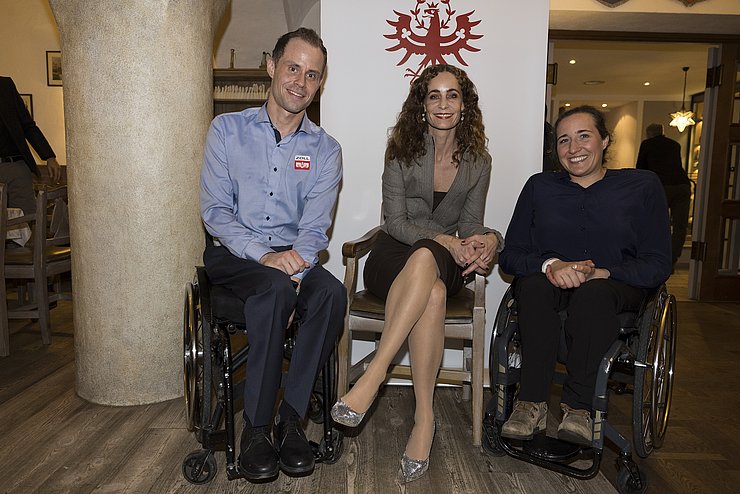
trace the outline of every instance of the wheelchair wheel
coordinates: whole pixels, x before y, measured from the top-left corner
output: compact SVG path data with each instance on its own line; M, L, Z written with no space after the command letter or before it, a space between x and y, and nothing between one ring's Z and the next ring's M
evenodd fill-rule
M636 464L630 459L625 461L621 459L618 462L618 471L616 481L616 485L617 489L620 494L641 494L646 492L648 485L646 476L641 472Z
M219 348L212 348L212 335L207 324L204 322L200 299L201 294L198 283L188 283L186 289L183 324L184 365L183 367L184 393L186 408L186 423L189 431L194 432L199 442L203 443L204 431L210 431L220 425L211 421L221 421L221 414L213 415L220 403L218 392L223 377L219 369L220 361Z
M310 420L317 424L322 424L324 421L323 409L324 405L324 400L323 393L321 392L314 391L310 397L308 412L308 416Z
M183 475L190 483L198 485L210 482L215 476L217 472L217 464L212 452L207 450L203 451L198 451L190 453L185 459L182 464L182 471Z
M654 448L662 447L670 409L674 374L677 330L676 298L662 290L654 302L646 308L646 316L652 314L652 319L644 322L641 332L637 360L645 365L636 366L635 371L633 406L633 428L634 448L638 455L644 458L651 454Z
M510 341L505 341L510 333L509 324L516 325L516 319L513 295L513 290L510 286L498 308L491 337L489 357L489 368L491 388L493 395L486 414L491 422L495 419L504 422L512 412L514 402L518 393L518 384L504 384L499 382L499 376L500 364L506 366L510 382L518 382L518 378L511 378L518 375L521 364L521 351L518 338L514 338ZM487 418L484 417L484 429ZM501 346L505 346L505 354Z
M341 431L332 428L332 436L331 449L327 447L326 439L324 437L317 447L317 451L316 455L320 458L320 463L330 464L334 464L338 462L342 455L344 446L343 439L344 437Z
M201 400L203 393L203 343L202 326L200 314L198 284L188 283L186 287L183 322L184 364L184 394L186 410L187 429L192 432L202 423L201 408Z

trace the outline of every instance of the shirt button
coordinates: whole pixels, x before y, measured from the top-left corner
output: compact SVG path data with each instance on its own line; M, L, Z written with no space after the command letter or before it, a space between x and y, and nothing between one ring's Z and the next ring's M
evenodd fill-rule
M580 229L581 231L585 231L586 229L586 227L585 226L581 226Z
M273 171L274 169L275 173L277 171L277 167L274 167Z
M273 196L273 192L271 192L270 191L269 196Z
M268 236L268 240L270 240L271 242L272 238L271 236L270 236Z
M268 220L269 222L270 218L269 215L268 217L267 215L266 220Z

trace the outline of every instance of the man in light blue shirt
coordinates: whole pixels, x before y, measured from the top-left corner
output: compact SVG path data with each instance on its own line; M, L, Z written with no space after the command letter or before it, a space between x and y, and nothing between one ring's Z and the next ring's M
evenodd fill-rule
M319 252L328 247L328 235L342 172L341 148L333 138L307 118L305 110L320 87L326 64L326 49L315 31L303 28L280 37L266 66L272 82L265 106L219 115L212 122L206 141L200 196L202 218L210 236L204 254L204 264L211 281L228 287L243 300L250 347L244 391L244 429L241 440L240 470L248 480L263 481L276 478L280 470L291 476L308 475L314 470L314 457L300 423L308 408L309 398L318 372L329 356L342 329L346 305L346 291L338 280L318 264ZM301 321L285 385L284 397L274 421L274 446L270 433L273 411L280 383L285 329L293 312Z

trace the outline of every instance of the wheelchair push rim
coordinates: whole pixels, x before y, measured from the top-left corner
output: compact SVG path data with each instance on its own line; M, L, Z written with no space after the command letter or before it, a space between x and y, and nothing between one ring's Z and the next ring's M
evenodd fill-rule
M674 295L668 295L661 317L655 354L651 363L653 370L652 375L653 381L651 401L651 430L654 448L660 448L664 440L671 403L675 362L677 328L676 303Z
M187 429L192 432L201 423L200 412L200 405L202 392L201 387L203 348L203 340L202 329L199 324L198 299L196 292L198 287L189 282L186 287L183 322L183 354L184 362L183 369L184 389Z
M633 403L633 434L635 450L640 457L644 458L650 455L654 449L662 446L670 410L674 372L677 328L676 305L675 298L663 289L657 297L651 310L645 310L653 318L646 322L646 331L642 331L635 370L635 377Z

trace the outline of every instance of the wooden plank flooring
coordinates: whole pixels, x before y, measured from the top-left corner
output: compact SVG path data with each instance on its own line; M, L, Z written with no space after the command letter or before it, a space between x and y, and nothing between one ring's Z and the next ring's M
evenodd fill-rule
M438 425L429 474L408 486L398 486L395 477L413 416L411 388L385 387L367 421L357 433L344 439L344 453L335 465L318 465L313 476L297 479L282 475L270 484L251 484L245 480L227 481L223 453L217 453L219 471L215 479L206 486L189 485L180 474L183 457L200 445L185 428L184 407L181 399L139 407L108 407L90 404L75 395L71 303L64 302L52 311L53 345L43 347L36 324L12 322L11 356L0 360L0 464L5 468L0 480L0 492L5 493L278 493L390 493L394 492L457 493L592 493L613 492L615 450L606 448L600 475L589 481L579 481L508 458L491 457L471 445L469 402L462 401L456 388L439 388L435 403ZM650 492L740 492L740 380L737 365L740 354L740 304L679 303L680 334L674 399L668 434L663 448L639 463L649 477ZM630 433L630 396L613 396L609 419L624 433ZM310 423L308 436L319 439L321 427Z

